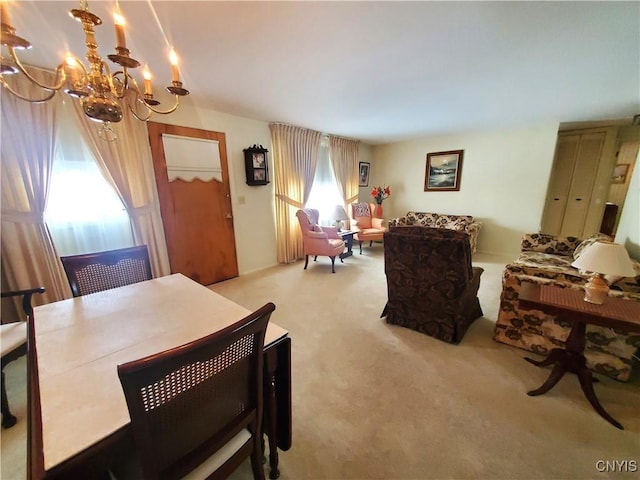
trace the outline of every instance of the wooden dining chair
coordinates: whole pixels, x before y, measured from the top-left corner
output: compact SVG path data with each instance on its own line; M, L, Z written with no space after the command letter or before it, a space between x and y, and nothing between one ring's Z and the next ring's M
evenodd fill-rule
M147 245L93 253L60 257L74 297L76 297L152 279L152 275Z
M265 331L275 304L270 302L238 322L222 330L178 347L117 366L131 419L131 423L143 478L148 480L182 478L227 478L246 458L250 456L254 479L264 479L262 436L263 390L263 352Z
M24 290L1 292L1 298L22 297L22 307L25 317L24 319L14 319L12 321L0 324L1 369L1 384L0 388L2 421L2 428L9 428L16 424L17 418L10 412L6 391L4 369L6 365L22 356L27 355L27 326L29 319L33 316L32 297L35 293L42 293L46 290L42 287Z

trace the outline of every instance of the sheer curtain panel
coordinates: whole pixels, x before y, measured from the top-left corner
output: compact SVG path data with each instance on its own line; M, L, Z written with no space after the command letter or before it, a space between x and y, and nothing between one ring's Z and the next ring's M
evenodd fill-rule
M45 214L45 219L58 253L61 256L81 254L134 246L133 234L129 217L117 193L104 177L98 166L95 158L78 131L75 119L76 112L72 104L73 100L63 96L58 122L57 136L51 184Z
M283 124L271 123L270 128L273 152L275 185L275 206L277 257L280 263L290 263L304 257L302 239L296 215L297 210L303 208L308 200L312 187L320 150L321 133L319 132Z

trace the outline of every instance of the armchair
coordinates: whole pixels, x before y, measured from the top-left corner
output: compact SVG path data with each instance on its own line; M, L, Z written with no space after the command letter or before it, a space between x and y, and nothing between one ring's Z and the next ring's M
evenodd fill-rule
M355 232L354 239L359 242L360 254L362 254L362 245L364 241L369 241L369 246L372 246L373 241L379 241L383 240L383 235L387 230L384 225L385 219L374 217L375 207L375 203L353 203L349 205L350 229Z
M313 255L316 262L318 255L327 256L331 259L332 267L332 273L335 273L335 260L336 256L340 257L340 261L344 262L340 255L344 250L345 244L338 234L336 227L322 227L318 225L319 213L317 209L304 209L297 211L296 215L298 219L302 233L305 258L305 262L304 269L307 270L309 255Z
M387 279L388 301L382 313L388 323L395 324L421 332L449 343L459 343L472 322L483 314L477 295L483 268L472 267L469 237L465 232L418 226L392 227L384 235L385 271Z

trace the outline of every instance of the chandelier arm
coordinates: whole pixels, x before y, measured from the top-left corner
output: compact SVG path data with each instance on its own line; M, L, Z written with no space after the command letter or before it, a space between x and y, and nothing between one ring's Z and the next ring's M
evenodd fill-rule
M53 98L53 97L57 92L57 90L44 89L48 92L47 96L40 99L33 99L26 97L12 89L10 85L6 82L3 76L0 76L0 81L3 87L7 89L10 93L22 100L31 103L42 103L47 101Z
M137 120L147 122L150 118L152 113L149 108L141 99L137 99L135 103L139 102L143 104L147 109L146 111L146 115L143 116L139 115L129 102L127 102L127 105L129 109L132 114Z
M10 56L22 74L24 74L30 82L43 89L53 91L54 93L60 89L64 84L66 77L63 64L57 66L55 72L55 80L54 85L45 85L33 77L22 64L15 52L14 47L9 47Z
M163 115L172 113L177 110L177 109L180 105L179 100L179 96L175 94L175 100L176 98L175 104L170 108L166 110L160 110L153 107L145 103L145 106L154 113Z

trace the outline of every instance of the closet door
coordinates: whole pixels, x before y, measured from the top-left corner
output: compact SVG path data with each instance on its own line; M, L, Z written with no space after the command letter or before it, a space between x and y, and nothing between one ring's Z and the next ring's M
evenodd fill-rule
M615 128L604 128L559 133L558 139L541 228L542 232L557 235L584 238L597 232L600 225L608 192L610 173L615 160L614 153L616 132Z
M602 154L606 132L581 135L571 180L569 192L560 234L562 236L573 236L582 238L589 211L591 204L594 185L599 162Z
M552 170L542 224L542 231L550 234L559 235L561 231L575 164L580 142L580 135L564 135L558 137L554 162Z

